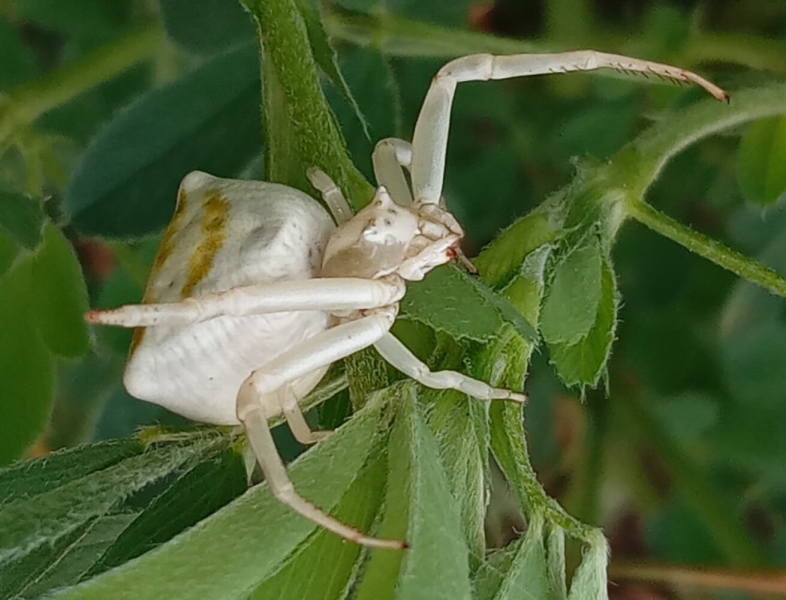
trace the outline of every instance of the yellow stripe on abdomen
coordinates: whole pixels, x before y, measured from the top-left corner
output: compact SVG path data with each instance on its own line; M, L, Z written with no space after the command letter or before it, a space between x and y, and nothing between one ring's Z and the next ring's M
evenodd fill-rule
M143 296L142 303L155 303L157 300L154 295L152 282L156 274L161 268L173 252L174 248L174 238L180 229L187 202L187 195L184 189L181 188L178 193L176 207L172 218L163 235L157 251L145 291ZM133 355L136 349L142 341L145 333L146 329L142 327L138 327L134 329L132 340L129 349L129 358Z
M226 235L226 227L228 219L229 203L217 190L211 190L204 195L203 213L200 227L202 238L194 253L189 260L186 279L181 291L182 298L191 296L196 285L206 277L212 267L216 256L225 243Z

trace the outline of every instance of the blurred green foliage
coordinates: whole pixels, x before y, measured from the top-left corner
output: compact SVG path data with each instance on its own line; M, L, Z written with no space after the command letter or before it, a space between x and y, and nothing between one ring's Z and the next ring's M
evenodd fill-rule
M303 47L270 50L260 83L256 29L247 11L233 0L0 0L0 464L100 440L128 437L15 464L0 473L0 596L31 597L91 580L64 593L74 597L226 597L335 598L351 587L358 597L466 597L512 599L525 584L532 597L566 597L564 564L579 564L578 545L564 545L566 533L586 546L570 597L604 597L604 545L569 514L605 529L615 560L670 562L678 572L700 563L722 568L786 567L786 314L784 300L688 251L673 241L782 294L786 260L786 86L786 6L777 2L654 2L406 0L293 1L311 60L336 121L306 81L264 80ZM582 74L461 85L454 104L446 181L447 204L467 230L466 253L478 258L483 283L446 269L411 289L396 332L435 368L462 368L496 384L518 387L527 375L526 449L517 410L494 406L490 415L456 393L435 394L403 383L382 392L334 436L297 462L292 474L301 493L344 520L411 541L408 555L368 554L297 518L257 487L173 544L164 543L242 494L246 478L238 440L225 432L190 427L178 416L128 397L119 384L129 333L86 329L80 315L88 306L108 307L139 300L161 231L173 209L178 182L194 168L229 177L277 179L300 187L319 140L336 139L318 158L360 206L373 179L369 153L383 136L410 138L429 80L445 60L467 53L555 51L589 47L692 68L731 90L732 106L714 105L699 92L618 74L608 78ZM489 480L489 447L529 523L526 535L497 553L484 556L482 521ZM303 84L286 110L306 110L311 125L276 114L275 93ZM321 406L324 425L338 425L348 411L344 391ZM498 508L506 492L495 488L491 506L508 526L496 534L509 541L520 514ZM710 237L774 269L767 272L694 234ZM186 427L183 433L154 432L131 438L143 424ZM303 450L277 429L284 455L295 456ZM247 1L257 15L284 0ZM543 485L568 511L547 498L528 466L530 459ZM350 377L373 371L360 361L347 366ZM527 366L534 344L533 325L544 341ZM634 209L643 192L654 212ZM625 205L635 221L620 228ZM162 544L160 552L126 562ZM285 156L282 139L298 151ZM352 162L342 158L342 135Z

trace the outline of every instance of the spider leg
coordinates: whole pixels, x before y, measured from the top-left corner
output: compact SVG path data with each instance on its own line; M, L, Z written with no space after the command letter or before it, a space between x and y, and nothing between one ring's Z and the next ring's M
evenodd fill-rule
M688 82L700 86L717 99L726 101L728 97L723 90L692 72L666 65L613 54L586 50L552 54L525 54L505 56L482 54L466 56L452 61L442 67L433 80L425 99L415 127L412 148L412 185L415 202L437 204L440 200L443 185L446 149L451 108L456 86L459 82L495 80L558 72L587 71L605 68L655 75L679 82Z
M483 382L454 371L432 371L423 363L401 342L393 334L388 333L373 345L384 359L397 369L423 385L435 389L455 389L480 400L511 400L522 403L528 401L526 396L512 391L494 388Z
M307 422L298 402L298 399L291 385L286 384L271 394L276 397L288 424L296 440L302 444L308 445L316 443L325 439L333 432L328 430L313 431Z
M392 276L371 281L360 278L321 278L282 281L238 287L222 292L187 298L181 302L154 304L126 305L115 309L89 311L85 316L87 321L96 324L135 327L162 325L175 326L192 324L223 315L238 316L267 313L312 310L337 311L375 308L396 303L405 294L405 286L398 276Z
M337 225L340 225L352 218L353 212L343 193L336 183L322 170L316 167L312 167L307 170L307 176L311 183L321 194L323 199L327 205Z
M237 409L238 417L245 427L249 441L272 492L277 499L295 512L341 537L368 547L402 549L406 547L406 542L371 537L335 519L299 495L294 488L274 443L268 424L265 408L273 394L293 381L372 344L387 333L396 316L396 307L387 307L373 311L369 315L357 320L348 322L323 332L284 353L263 367L252 373L242 385L238 394Z
M263 411L253 410L246 415L244 423L250 443L272 493L280 502L307 519L343 538L369 547L393 549L406 549L406 543L399 540L390 540L371 537L335 519L299 495L295 489L277 449Z
M385 138L378 142L372 154L372 161L375 177L379 186L384 186L396 203L402 206L408 206L412 204L412 194L404 173L404 168L410 169L411 165L412 152L410 143L397 138Z
M369 310L363 317L345 322L320 333L284 352L250 375L243 384L241 390L249 387L255 390L254 397L265 396L285 385L333 363L375 343L387 333L396 318L397 305ZM238 414L242 422L244 408L239 399ZM254 403L247 405L253 408Z

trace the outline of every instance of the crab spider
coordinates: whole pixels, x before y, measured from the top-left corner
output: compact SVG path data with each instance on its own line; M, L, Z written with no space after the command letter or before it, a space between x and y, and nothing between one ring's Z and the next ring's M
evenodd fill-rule
M445 65L432 81L416 124L412 144L396 139L381 140L371 158L379 186L370 204L353 216L341 191L324 172L312 168L307 175L331 211L333 221L321 205L299 190L272 183L220 179L198 171L187 175L180 187L175 215L164 234L142 304L88 313L85 318L92 323L137 328L124 375L124 384L131 395L160 405L194 420L217 424L242 424L272 493L292 510L346 539L374 548L405 548L405 541L372 538L331 517L298 495L277 452L267 420L282 413L296 438L303 443L316 443L327 433L310 430L298 402L317 385L330 364L372 344L385 360L428 388L455 389L481 400L505 399L524 402L526 397L515 391L501 390L453 371L432 372L390 333L407 281L420 280L432 269L457 257L463 230L441 201L451 103L458 82L610 68L647 74L697 84L719 100L728 98L723 90L695 74L665 65L590 50L565 53L499 56L485 54L462 57ZM411 189L404 172L410 171Z

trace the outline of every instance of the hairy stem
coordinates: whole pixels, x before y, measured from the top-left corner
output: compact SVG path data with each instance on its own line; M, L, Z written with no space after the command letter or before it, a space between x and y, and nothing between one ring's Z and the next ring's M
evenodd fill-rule
M507 403L496 403L490 407L491 427L491 448L498 463L507 477L511 488L521 504L527 508L529 515L538 512L544 515L548 522L562 528L569 536L588 544L597 545L603 536L594 528L583 523L568 513L552 498L543 489L531 464L525 438L521 416L521 408Z
M625 210L629 216L656 232L676 242L695 253L725 269L786 299L786 278L768 267L678 222L644 202L637 200L630 200L625 203Z
M313 191L306 178L306 170L310 167L318 167L328 173L357 207L371 199L371 188L349 158L344 140L327 103L320 83L317 65L313 55L305 23L295 0L242 0L256 20L262 50L263 76L274 84L270 90L263 88L267 143L266 158L269 179L309 192Z
M613 161L631 197L642 198L647 189L657 178L663 168L671 158L690 145L717 133L754 120L786 113L786 85L781 83L732 92L729 105L709 99L705 100L673 114L667 114L661 122L651 127L624 148L614 157Z

